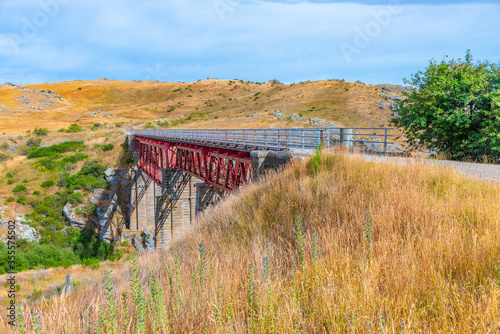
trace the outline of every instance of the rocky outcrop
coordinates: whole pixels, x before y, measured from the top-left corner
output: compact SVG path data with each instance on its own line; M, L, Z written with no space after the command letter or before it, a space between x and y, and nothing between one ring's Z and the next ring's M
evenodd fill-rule
M104 176L105 174L105 179L109 182L111 186L115 186L117 184L115 171L113 169L109 168L105 171Z
M40 237L37 232L35 228L26 224L27 220L23 217L19 216L15 218L15 227L16 235L18 240L23 239L29 242L34 243L39 243ZM8 220L4 220L0 219L0 226L7 228L8 226ZM8 239L6 234L2 234L1 240L6 243Z
M275 117L276 117L280 119L283 119L287 117L287 116L279 111L278 112L277 110L272 113Z
M155 251L154 240L153 236L149 230L144 230L142 234L140 236L136 234L132 239L132 243L138 252L140 253L144 251L152 252Z
M74 226L80 228L84 228L85 224L82 218L77 217L76 212L75 213L76 209L72 204L68 203L64 206L63 211L63 215L68 223L72 226Z
M145 229L142 235L143 239L143 245L145 250L148 251L154 251L154 242L153 237L150 231Z

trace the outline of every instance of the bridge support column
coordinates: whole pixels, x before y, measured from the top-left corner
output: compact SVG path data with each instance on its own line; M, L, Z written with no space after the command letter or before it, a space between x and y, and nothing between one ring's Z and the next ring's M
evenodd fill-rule
M195 211L197 215L208 207L213 205L220 201L225 192L217 188L204 183L196 183L196 206Z
M184 234L194 220L195 214L195 198L196 190L195 185L196 179L190 175L181 171L174 169L162 169L162 181L161 194L155 198L156 205L155 226L154 232L156 249L163 249L169 246L174 239Z
M256 180L262 175L264 174L266 170L272 169L276 169L283 165L287 163L293 158L291 153L272 151L252 151L251 154L252 159L253 179Z
M134 166L132 178L131 189L130 225L130 229L140 231L146 230L154 231L155 223L155 198L161 194L161 189L147 174L140 170L138 165L139 161L139 153L135 151L134 156L135 165Z

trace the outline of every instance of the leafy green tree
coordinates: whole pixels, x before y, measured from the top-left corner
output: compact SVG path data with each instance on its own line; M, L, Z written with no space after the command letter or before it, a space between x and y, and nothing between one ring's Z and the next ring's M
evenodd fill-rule
M426 146L432 150L445 153L452 159L470 159L477 160L487 156L500 162L500 74L498 66L487 62L480 62L474 63L469 49L464 59L437 62L433 59L424 72L420 71L413 75L411 80L404 79L405 83L411 85L413 89L403 95L407 98L398 104L399 111L391 122L404 130L412 147L419 147Z

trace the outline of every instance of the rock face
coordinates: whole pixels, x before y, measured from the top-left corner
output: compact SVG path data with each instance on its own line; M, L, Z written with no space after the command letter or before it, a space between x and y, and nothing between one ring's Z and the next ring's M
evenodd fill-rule
M155 251L154 240L153 236L149 230L144 230L142 234L140 236L136 234L133 238L132 242L137 251L140 253L144 251L152 252Z
M404 101L404 98L400 96L396 95L391 95L390 98L391 99L395 101Z
M115 186L117 184L115 171L113 169L109 168L105 171L104 176L105 174L105 179L109 182L111 186Z
M63 214L66 220L72 226L74 226L80 228L84 228L85 226L83 219L77 217L75 211L76 208L74 207L69 203L68 203L64 206L63 210Z
M39 243L40 237L37 232L35 228L25 224L26 219L22 217L16 217L15 220L16 224L15 228L17 239L24 239L29 242L34 243ZM8 222L7 220L3 221L0 218L0 224L7 226ZM3 234L1 240L5 243L7 242L7 236Z
M145 229L142 235L143 239L143 245L145 250L148 251L154 251L155 247L154 246L154 242L153 237L150 231Z
M287 117L287 116L279 111L274 111L272 114L276 117L280 119L283 119Z
M135 235L132 242L134 246L138 252L139 253L143 252L143 247L141 238L137 235Z

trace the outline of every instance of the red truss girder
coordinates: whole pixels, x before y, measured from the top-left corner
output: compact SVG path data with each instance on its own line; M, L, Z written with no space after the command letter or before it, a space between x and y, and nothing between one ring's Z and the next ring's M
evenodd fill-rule
M206 183L226 191L231 191L238 188L241 185L250 182L252 178L252 160L249 152L245 151L238 151L191 144L183 143L174 143L161 140L147 138L135 136L135 150L140 153L139 162L139 168L148 175L158 184L161 186L162 182L162 168L174 168L185 172L202 180Z

